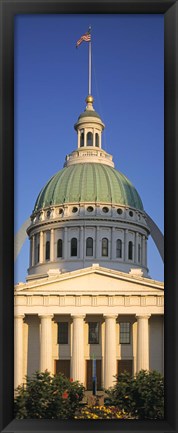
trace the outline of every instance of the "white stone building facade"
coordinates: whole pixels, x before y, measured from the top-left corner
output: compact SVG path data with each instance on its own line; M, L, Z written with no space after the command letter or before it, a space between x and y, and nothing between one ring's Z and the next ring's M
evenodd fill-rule
M65 166L45 186L38 196L31 218L31 223L27 231L30 241L30 261L26 283L17 284L15 288L15 387L22 383L26 374L30 375L38 370L43 371L47 369L52 373L63 372L66 376L82 382L88 390L92 388L92 358L96 358L97 380L98 389L107 388L114 383L114 375L127 369L132 375L142 369L164 372L164 284L151 279L148 274L147 259L147 240L150 232L141 199L131 182L121 173L115 170L111 155L102 150L102 134L104 123L94 109L92 96L88 96L86 109L80 116L75 126L78 136L76 150L66 157Z

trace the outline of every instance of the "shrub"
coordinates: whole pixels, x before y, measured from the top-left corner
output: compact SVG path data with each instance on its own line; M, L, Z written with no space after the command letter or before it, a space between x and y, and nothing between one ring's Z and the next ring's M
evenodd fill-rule
M133 417L129 414L125 412L114 406L107 406L109 407L103 406L86 406L83 408L76 414L75 419L133 419Z
M27 376L26 379L26 384L18 387L15 392L14 409L14 414L17 419L29 418L52 419L67 419L74 418L75 412L79 406L79 402L83 399L84 393L84 386L77 381L68 380L63 374L50 375L48 371L44 372L36 372L31 378Z
M164 381L162 375L156 371L148 371L142 370L134 377L130 376L129 373L125 372L117 376L117 381L115 386L106 391L113 404L123 410L130 413L134 416L138 417L138 419L164 419Z

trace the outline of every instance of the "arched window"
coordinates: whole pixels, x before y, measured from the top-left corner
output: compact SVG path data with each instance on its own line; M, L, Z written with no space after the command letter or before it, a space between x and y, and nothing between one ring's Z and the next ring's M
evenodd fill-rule
M93 146L93 134L90 132L88 132L87 135L87 146Z
M50 241L46 241L46 247L45 256L46 260L50 260Z
M122 241L119 239L117 239L116 244L116 257L118 258L122 258Z
M97 133L95 133L95 146L98 147L99 147L99 134Z
M104 257L108 256L108 239L107 238L103 238L102 241L102 256L106 256Z
M80 137L80 147L83 147L84 145L84 133L82 130Z
M62 257L62 239L58 239L57 244L57 255L58 259L60 257Z
M72 238L71 241L71 256L77 256L77 238Z
M139 264L141 260L141 247L139 243L138 245L138 260Z
M128 246L128 259L131 260L133 259L133 244L130 240Z
M93 239L90 237L88 237L86 241L86 256L93 256Z

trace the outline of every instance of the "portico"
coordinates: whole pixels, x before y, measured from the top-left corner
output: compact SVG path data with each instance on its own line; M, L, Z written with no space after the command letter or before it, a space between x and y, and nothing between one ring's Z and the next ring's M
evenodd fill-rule
M89 362L94 356L98 364L98 381L104 389L113 385L114 376L130 365L133 374L142 369L154 368L155 358L161 372L163 372L163 353L154 354L154 348L156 343L153 328L155 319L157 324L157 340L163 340L163 290L161 284L142 277L138 282L138 277L130 276L120 272L115 272L111 277L110 270L94 266L84 269L79 273L74 271L67 274L53 275L39 281L30 281L16 288L15 317L16 348L15 353L15 382L16 386L24 381L24 376L38 370L43 371L47 370L54 374L57 369L68 373L73 380L79 380L87 387L91 373L91 366ZM29 342L32 338L39 343L40 347L38 359L28 352ZM98 283L93 294L92 283L93 277ZM110 291L108 296L107 289L110 285Z

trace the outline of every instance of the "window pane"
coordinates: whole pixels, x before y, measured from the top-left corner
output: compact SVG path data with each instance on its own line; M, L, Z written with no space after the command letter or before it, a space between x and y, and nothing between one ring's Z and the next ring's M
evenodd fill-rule
M97 132L95 135L95 146L98 147L99 147L99 135Z
M62 240L60 239L58 239L57 246L57 257L62 257Z
M120 344L130 344L130 323L126 322L122 322L124 323L120 323Z
M93 256L93 240L90 236L88 239L87 237L86 244L86 256Z
M117 258L121 258L122 256L122 241L119 239L118 238L116 245L116 256Z
M58 325L58 344L68 344L68 322L59 322Z
M50 258L50 241L47 241L46 244L46 260L49 260Z
M90 322L89 325L89 344L99 344L99 323L97 322Z
M77 239L76 238L72 238L71 241L71 256L77 256Z
M139 243L138 245L138 262L142 261L141 260L141 247Z
M128 246L128 257L131 261L133 258L133 244L130 240Z
M103 238L102 241L102 256L108 256L108 239L107 238Z
M93 146L93 134L90 132L88 132L87 135L87 146Z
M84 145L84 132L81 132L80 141L80 147L83 147Z

